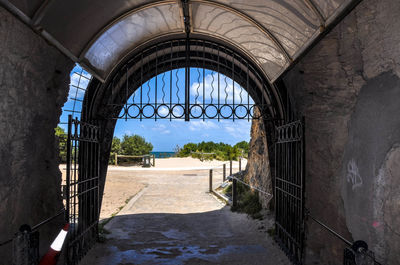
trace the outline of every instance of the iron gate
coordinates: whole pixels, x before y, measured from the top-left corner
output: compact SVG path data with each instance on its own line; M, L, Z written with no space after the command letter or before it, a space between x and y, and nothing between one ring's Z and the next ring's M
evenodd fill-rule
M276 139L275 154L276 167L275 176L275 212L276 216L275 227L275 237L277 241L295 265L296 264L302 264L303 256L304 226L304 219L305 215L304 206L304 192L305 170L304 127L304 119L292 122L276 127L277 141Z
M178 39L164 42L149 48L137 54L121 66L107 85L108 100L107 105L112 111L104 115L107 119L155 119L183 119L187 121L194 119L203 120L207 119L226 120L272 119L277 104L274 97L269 91L268 83L246 59L234 51L221 45L207 41L194 39ZM255 108L260 110L259 114L254 113ZM253 99L258 99L255 103Z
M66 252L66 264L71 265L75 265L86 253L96 241L98 233L99 205L99 160L100 156L99 133L99 127L88 123L82 122L77 119L73 119L70 114L68 122L67 155L66 194L66 221L70 223L70 227Z

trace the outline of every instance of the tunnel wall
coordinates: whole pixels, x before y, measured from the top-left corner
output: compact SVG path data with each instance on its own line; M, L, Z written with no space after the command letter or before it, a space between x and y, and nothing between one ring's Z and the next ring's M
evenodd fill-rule
M61 196L61 175L58 165L58 145L54 135L54 129L58 124L62 106L67 99L69 79L69 73L72 69L73 63L7 11L0 7L0 130L0 225L0 241L10 238L22 224L34 225L58 212L63 207ZM49 246L49 237L53 238L61 227L52 223L41 230L41 246L45 251ZM11 264L11 244L0 247L0 264Z
M400 21L397 17L400 12L400 2L396 0L364 0L296 65L283 79L295 103L297 112L306 117L306 205L314 216L334 229L348 239L366 241L377 257L379 262L386 264L398 264L400 257L400 82ZM307 243L306 264L341 264L344 244L310 220L307 223Z

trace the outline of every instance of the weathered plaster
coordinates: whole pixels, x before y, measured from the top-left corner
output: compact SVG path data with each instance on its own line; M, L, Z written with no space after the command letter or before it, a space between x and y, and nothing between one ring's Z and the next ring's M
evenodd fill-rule
M306 117L306 205L313 215L350 240L364 239L377 254L379 261L389 264L396 264L395 260L389 253L400 253L398 237L391 237L392 242L387 241L390 229L383 219L388 218L393 222L400 214L391 206L385 210L379 208L383 201L391 201L394 206L397 196L386 193L387 188L393 186L387 172L394 172L392 166L388 168L387 162L388 153L399 141L399 95L400 85L398 81L400 51L398 47L400 22L394 14L400 14L400 2L393 0L374 1L364 0L334 29L319 43L284 77L284 81L294 99L297 111ZM341 264L344 244L311 221L307 222L307 248L306 263L329 264Z
M34 225L40 221L53 215L63 207L61 196L61 176L58 166L58 154L54 131L58 123L62 105L66 101L68 92L69 72L72 67L72 62L48 44L41 38L4 9L0 7L0 135L0 210L1 214L0 223L0 241L10 238L22 224ZM59 229L46 227L41 232L41 245L43 249L48 248L48 237ZM10 264L9 260L11 256L10 246L0 247L0 257L1 263Z

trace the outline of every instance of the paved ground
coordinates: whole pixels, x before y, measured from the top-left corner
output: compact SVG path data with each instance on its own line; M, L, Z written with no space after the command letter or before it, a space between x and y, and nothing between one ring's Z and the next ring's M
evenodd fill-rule
M106 227L110 232L105 243L97 243L80 264L85 265L110 265L119 264L123 265L142 264L226 264L239 265L250 264L254 265L263 264L279 265L290 264L286 257L267 234L265 222L255 221L242 214L233 213L223 204L206 192L208 188L208 171L165 172L161 174L156 172L139 172L131 175L133 181L148 185L129 202L126 206Z

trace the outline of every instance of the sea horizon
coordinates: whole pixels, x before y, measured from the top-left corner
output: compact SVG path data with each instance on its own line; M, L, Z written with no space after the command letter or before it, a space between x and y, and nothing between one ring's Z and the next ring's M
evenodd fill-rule
M154 154L155 156L155 158L167 158L172 157L177 153L173 151L151 151L150 154Z

